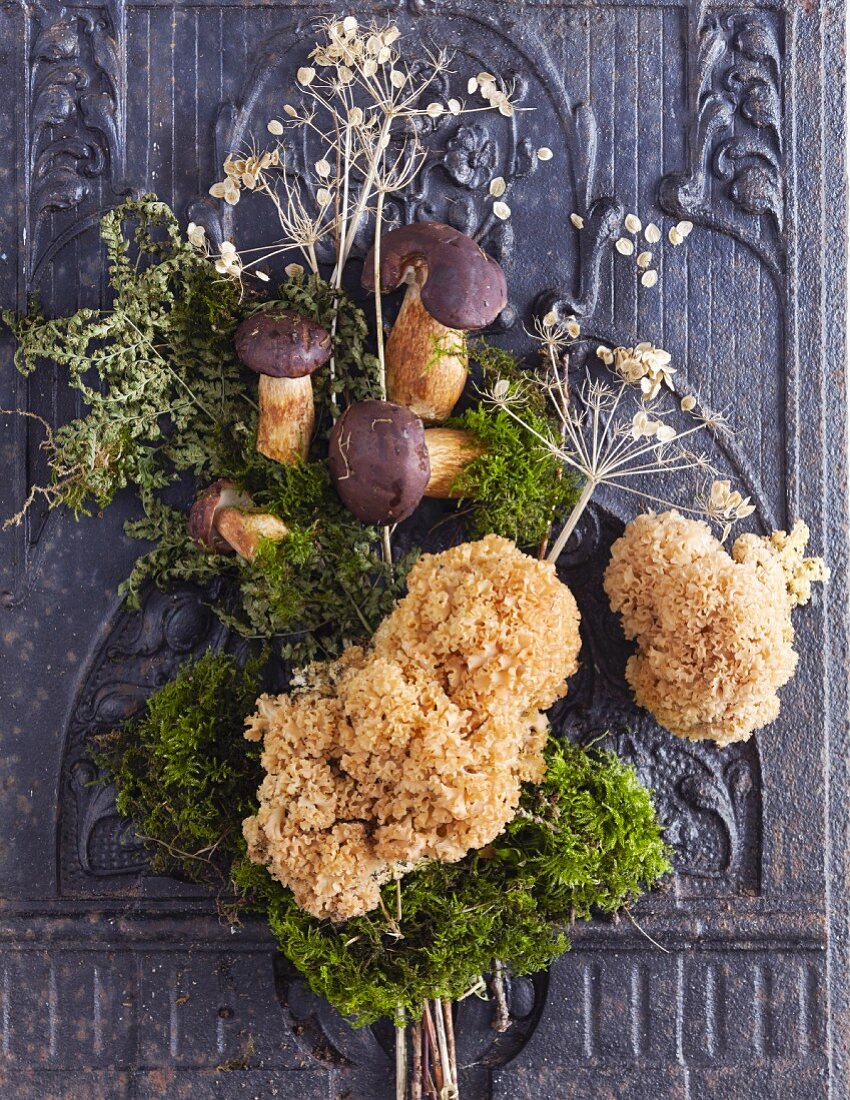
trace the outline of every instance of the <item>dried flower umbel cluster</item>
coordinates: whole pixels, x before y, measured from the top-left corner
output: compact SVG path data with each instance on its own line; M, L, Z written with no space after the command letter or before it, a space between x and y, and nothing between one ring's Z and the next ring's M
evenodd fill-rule
M632 521L614 544L604 583L613 610L621 615L626 637L637 641L637 652L627 661L626 676L638 704L650 710L662 726L684 739L712 739L720 746L749 739L753 732L777 719L780 707L778 689L789 681L797 665L791 610L809 600L812 584L829 576L821 559L804 557L809 529L799 522L790 534L775 532L767 538L746 533L737 539L729 555L705 525L674 512L644 515Z
M229 156L224 164L225 178L211 187L211 194L235 205L244 190L263 194L274 203L283 233L278 245L242 265L241 273L253 273L273 255L298 249L311 272L319 273L318 243L329 239L334 251L332 282L341 286L342 272L367 218L373 217L373 237L379 240L386 196L405 190L415 179L428 153L420 135L423 122L481 112L494 112L510 118L516 111L510 87L492 73L482 72L470 77L465 88L472 101L438 95L435 84L449 71L450 58L443 50L409 61L401 53L401 33L396 26L360 25L354 16L327 21L322 27L322 39L309 56L312 63L297 70L302 102L284 104L281 118L268 122L268 132L279 140L271 150L251 150L243 156ZM307 172L288 155L286 138L299 132L312 141L318 155ZM496 217L510 217L510 209L503 200L507 185L502 177L494 177L488 189ZM540 162L552 158L551 150L542 148L536 152Z
M609 485L656 505L671 503L646 485L649 478L687 472L713 476L714 471L708 456L691 450L690 438L708 429L716 433L725 430L724 416L700 407L693 394L681 398L677 408L689 418L684 428L667 420L673 409L665 408L663 397L676 393L670 353L645 342L633 348L599 346L595 353L608 369L609 379L596 377L589 371L576 392L569 380L570 350L580 338L580 326L574 316L562 320L553 312L536 321L533 334L541 346L542 370L529 374L528 384L541 387L560 424L560 440L554 443L535 432L517 410L517 388L503 379L495 382L487 397L535 435L567 468L580 476L584 484L582 495L564 525L548 556L550 561L557 560L595 491L602 485ZM730 491L729 483L714 481L704 501L683 511L712 517L726 528L754 510L748 499Z

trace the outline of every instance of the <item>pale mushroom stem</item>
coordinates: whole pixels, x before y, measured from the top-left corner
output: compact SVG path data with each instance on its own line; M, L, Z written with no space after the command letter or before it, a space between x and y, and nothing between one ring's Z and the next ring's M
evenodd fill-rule
M408 287L400 312L387 341L386 350L386 370L387 392L390 402L405 405L427 422L438 422L448 418L462 393L468 376L468 359L466 333L446 327L432 317L422 304L420 284L414 276Z
M259 382L259 404L260 410L257 441L257 450L267 457L283 464L294 464L307 459L315 421L312 380L309 375L298 378L281 378L261 375Z
M266 513L252 512L229 506L224 506L218 512L215 519L215 526L219 533L238 554L249 562L255 559L260 542L263 538L275 542L281 541L288 537L289 531L285 524L277 517Z
M453 489L455 482L469 464L485 452L486 448L472 433L463 429L445 428L430 428L425 431L425 440L430 461L431 473L424 495L431 498L450 499L462 495Z

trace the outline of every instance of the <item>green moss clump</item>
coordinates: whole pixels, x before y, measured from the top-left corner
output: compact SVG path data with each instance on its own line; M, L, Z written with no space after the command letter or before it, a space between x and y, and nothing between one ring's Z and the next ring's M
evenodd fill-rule
M302 973L312 989L361 1026L401 1009L415 1019L426 997L458 998L499 958L516 974L529 974L544 968L570 947L566 929L572 919L589 917L595 911L612 912L634 900L670 869L668 849L661 836L649 792L641 786L633 769L608 752L590 752L552 739L547 751L547 776L542 786L525 785L519 814L493 844L455 864L430 863L401 879L401 939L378 910L337 926L316 920L298 908L290 892L270 877L267 871L245 860L234 865L233 881L265 915L284 955ZM383 889L387 911L395 912L397 887L391 883Z
M564 474L562 466L534 433L512 419L505 410L480 405L465 412L450 424L469 430L486 448L485 452L466 466L453 484L453 489L464 497L464 502L471 510L466 522L467 535L474 540L492 532L509 538L521 546L535 545L544 539L553 521L576 504L579 494L576 478ZM524 409L523 418L531 428L548 438L552 437L550 425L544 418L529 409Z
M255 793L262 777L257 746L244 740L244 716L253 711L260 684L259 661L242 670L225 654L207 654L150 698L145 711L114 734L97 759L118 790L118 808L151 843L151 867L158 873L174 872L221 889L229 876L233 897L227 907L263 914L284 953L313 989L360 1025L402 1011L416 1018L426 997L458 998L499 958L518 974L538 972L570 947L566 930L572 920L626 906L669 870L668 852L649 795L632 769L610 753L586 750L552 739L546 751L547 771L543 784L524 786L518 815L492 844L454 864L426 863L400 880L401 919L395 928L379 910L337 926L310 916L296 905L291 892L247 858L240 822L256 810ZM396 913L396 885L390 882L383 891L387 912Z
M175 679L151 696L142 712L102 740L94 758L106 779L116 784L118 811L132 821L138 835L149 842L151 870L157 873L177 873L188 880L219 886L226 884L232 859L244 852L240 822L255 810L257 788L262 778L258 747L244 739L244 717L254 710L261 687L261 658L250 661L243 669L228 654L207 652L195 663L184 665Z

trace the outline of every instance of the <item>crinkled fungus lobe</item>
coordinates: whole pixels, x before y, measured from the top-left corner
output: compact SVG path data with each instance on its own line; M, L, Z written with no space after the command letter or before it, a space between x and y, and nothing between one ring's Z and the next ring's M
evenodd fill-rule
M408 289L398 317L387 342L386 354L388 399L411 408L426 421L437 422L446 419L462 393L467 377L466 331L484 328L493 323L507 304L506 280L500 265L486 254L473 239L448 225L422 222L392 230L380 240L380 291L385 294L407 283ZM374 252L370 251L364 263L362 282L365 289L375 291Z
M379 628L369 648L349 647L337 662L314 665L306 671L304 687L296 694L261 697L245 736L264 742L262 762L266 775L258 792L258 812L242 824L250 857L292 890L298 904L319 918L342 921L378 906L380 884L425 860L454 861L490 843L516 814L522 783L542 780L548 725L543 711L566 693L566 679L576 670L580 645L579 612L572 594L558 579L554 566L523 554L510 541L493 536L421 558L408 576L408 594Z
M307 459L315 418L311 374L329 359L332 348L331 337L325 327L288 309L273 309L255 314L242 322L237 329L235 340L237 354L245 366L259 375L259 420L257 442L257 451L286 465Z
M254 510L251 496L237 488L234 482L223 479L212 484L199 494L190 511L189 518L189 532L192 539L207 552L221 554L237 553L248 561L254 559L261 538L279 542L290 534L285 524L276 516Z
M638 646L626 665L626 676L638 704L651 711L661 725L678 736L694 740L711 739L721 746L749 739L753 732L774 721L781 711L778 690L791 679L797 664L791 610L809 599L812 582L829 576L821 559L803 557L809 530L799 522L790 534L775 532L767 538L745 533L735 541L730 555L705 524L672 512L638 516L614 544L603 582L613 610L620 614L625 635Z
M350 406L336 422L329 444L329 465L332 478L343 503L362 522L368 524L397 523L407 518L417 507L429 482L430 465L422 421L407 408L389 402L366 400Z

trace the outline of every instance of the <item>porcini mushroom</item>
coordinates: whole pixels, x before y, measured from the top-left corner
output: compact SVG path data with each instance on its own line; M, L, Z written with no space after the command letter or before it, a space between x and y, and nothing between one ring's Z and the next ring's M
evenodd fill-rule
M397 404L375 400L365 400L349 406L334 425L329 444L329 465L332 478L343 503L362 522L368 524L384 524L401 522L413 512L423 497L430 475L430 464L425 443L425 432L421 420L410 410Z
M259 421L256 447L260 454L284 464L291 464L307 459L315 418L311 374L329 359L332 347L330 333L319 324L290 310L281 308L258 313L244 320L237 329L235 340L237 354L244 365L259 375Z
M231 480L223 479L212 484L198 496L189 513L189 534L202 549L212 553L223 554L236 553L248 561L254 561L261 537L277 542L284 539L290 534L285 524L276 516L254 510L251 496L237 488Z
M407 406L427 422L438 422L447 419L462 393L468 373L467 332L489 326L508 303L505 275L497 262L481 250L476 241L446 224L422 222L392 230L381 239L380 293L388 293L406 283L408 288L398 317L386 345L387 394L390 401ZM366 290L375 290L374 251L370 251L363 265L362 284Z

